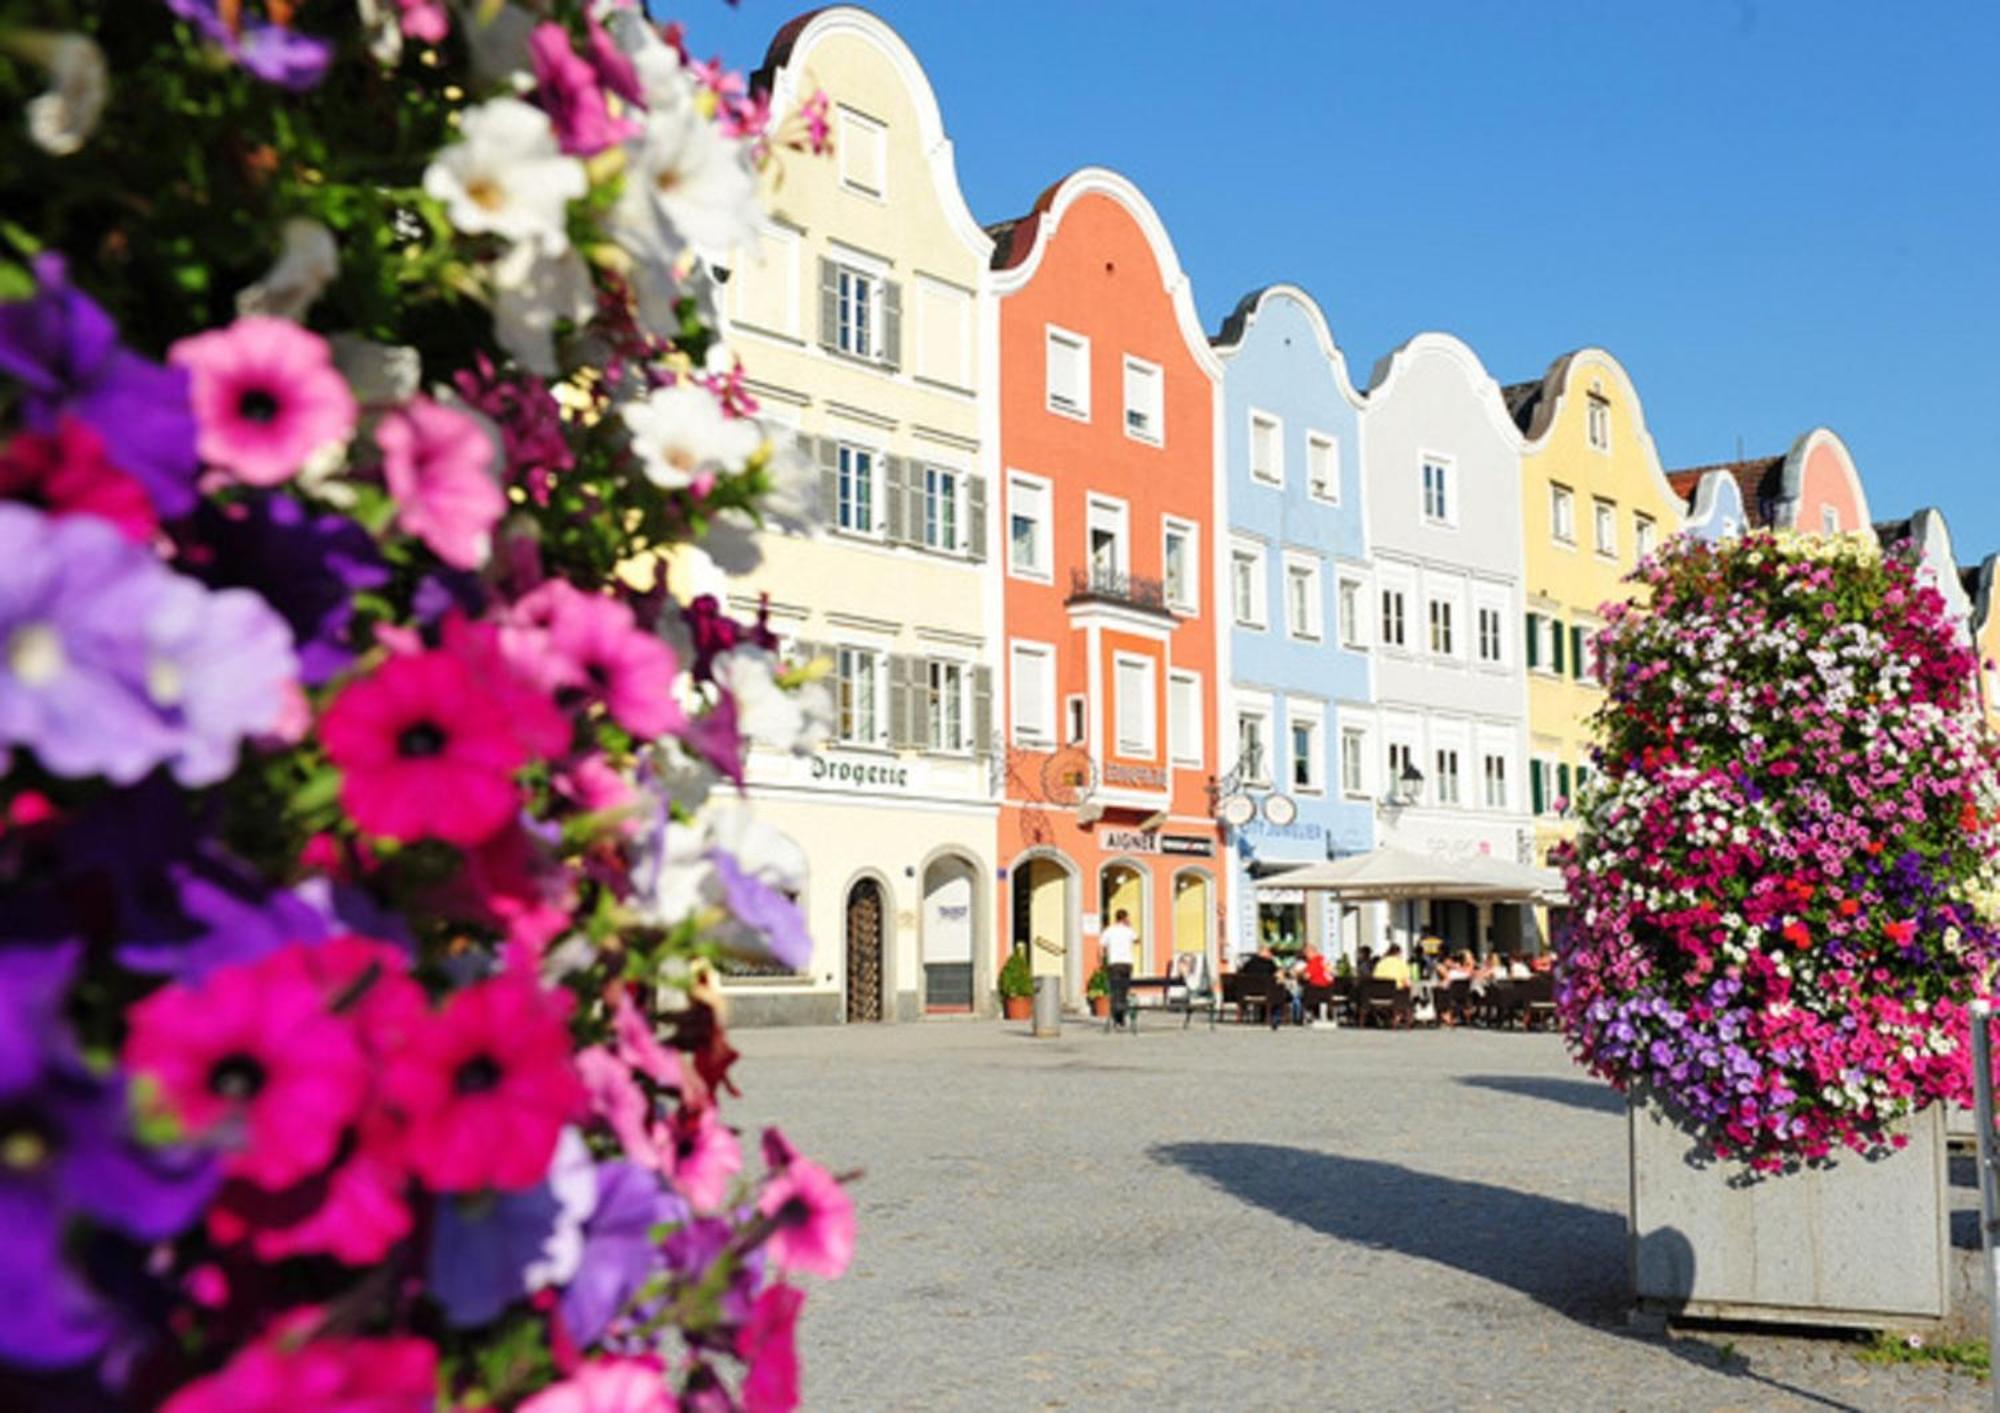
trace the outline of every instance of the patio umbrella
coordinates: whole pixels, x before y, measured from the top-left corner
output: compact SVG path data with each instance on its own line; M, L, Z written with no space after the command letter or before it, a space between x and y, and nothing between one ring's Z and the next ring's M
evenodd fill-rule
M1474 859L1447 859L1420 855L1387 845L1364 854L1275 873L1260 881L1269 886L1329 892L1345 900L1406 900L1432 898L1484 901L1533 901L1562 888L1561 877L1552 871L1514 864L1484 856Z

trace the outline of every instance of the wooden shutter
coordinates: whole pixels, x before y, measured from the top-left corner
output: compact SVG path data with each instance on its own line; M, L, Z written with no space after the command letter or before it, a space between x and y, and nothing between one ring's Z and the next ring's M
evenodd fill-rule
M824 348L835 351L838 347L839 298L838 281L838 266L832 260L822 257L818 260L820 308L819 341Z
M900 282L884 280L883 295L880 361L893 370L899 369L902 363L901 350L902 317L901 288Z
M975 562L983 562L986 557L987 520L986 485L983 477L969 475L964 478L966 514L963 530L966 542L965 548L969 558Z
M1570 803L1571 791L1571 769L1567 763L1562 763L1557 766L1557 796L1565 801L1566 805Z
M1547 801L1545 771L1545 763L1538 759L1530 762L1531 801L1533 814L1540 815L1546 811Z
M1570 630L1571 642L1571 671L1574 678L1581 680L1585 677L1584 649L1585 629L1579 625L1573 625Z
M906 484L907 464L904 458L891 455L883 458L886 508L886 538L892 542L904 542L914 538L906 506Z
M838 443L831 438L821 437L816 439L816 456L819 472L822 523L829 528L838 528Z
M979 665L973 668L972 735L975 750L982 753L990 753L994 749L993 734L992 670L989 666Z
M1560 621L1552 620L1553 627L1552 640L1552 669L1559 677L1566 672L1566 646L1567 636Z
M1541 650L1541 635L1540 631L1541 615L1529 611L1525 616L1526 666L1531 669L1539 667Z
M911 696L910 670L913 660L901 654L891 654L888 658L889 697L888 702L888 734L890 747L900 749L912 745L908 722Z

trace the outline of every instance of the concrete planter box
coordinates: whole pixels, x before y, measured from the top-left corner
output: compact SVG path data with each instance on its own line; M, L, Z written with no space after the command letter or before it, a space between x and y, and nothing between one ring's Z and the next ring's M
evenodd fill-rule
M1951 1276L1945 1123L1935 1104L1906 1124L1909 1146L1873 1162L1842 1150L1832 1166L1749 1180L1742 1164L1723 1162L1651 1102L1636 1099L1629 1109L1631 1181L1630 1254L1635 1300L1641 1311L1672 1316L1882 1329L1911 1329L1944 1321L1949 1309Z

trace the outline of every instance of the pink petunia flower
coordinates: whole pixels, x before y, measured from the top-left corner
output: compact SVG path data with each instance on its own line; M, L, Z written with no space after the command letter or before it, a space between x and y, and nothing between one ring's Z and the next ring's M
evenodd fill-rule
M665 1173L689 1203L700 1210L718 1209L727 1197L732 1180L742 1169L741 1146L735 1134L721 1122L714 1107L693 1110L682 1108L655 1134Z
M802 1291L778 1281L756 1296L748 1321L737 1331L736 1352L747 1368L740 1394L744 1413L789 1413L800 1404L799 1365L795 1340L796 1324L805 1298Z
M518 1405L518 1413L676 1413L677 1403L667 1387L665 1370L653 1360L634 1358L607 1358L588 1363L566 1379L539 1392Z
M819 1165L797 1157L769 1181L757 1204L760 1212L775 1221L775 1228L766 1247L772 1261L781 1269L838 1278L853 1259L856 1227L853 1205L837 1181Z
M680 663L672 648L661 638L638 627L631 606L611 598L579 590L565 580L551 579L538 586L510 609L500 639L503 651L518 672L558 695L601 703L615 720L639 737L651 739L682 729L686 719L672 691Z
M490 555L492 532L506 510L506 498L494 476L495 446L480 423L470 415L420 396L384 416L373 434L382 454L384 479L397 504L397 525L423 542L448 565L467 570L479 568Z
M266 1337L240 1351L221 1371L180 1388L164 1405L161 1413L304 1413L309 1410L341 1410L345 1413L429 1413L438 1399L436 1349L426 1341L415 1337L302 1339L301 1320L280 1321ZM319 1312L309 1312L315 1324Z
M550 119L563 153L587 158L635 135L641 130L637 122L612 116L597 69L574 51L567 30L558 23L547 21L535 26L528 43L536 82L535 100Z
M355 398L334 364L327 341L287 320L254 314L223 328L181 339L169 351L169 362L189 372L191 401L198 425L198 451L204 460L246 484L265 486L280 484L297 474L315 454L344 443L354 431L358 411Z
M587 1093L591 1111L608 1126L629 1159L655 1172L663 1168L663 1156L648 1126L651 1103L632 1075L630 1068L603 1046L592 1046L576 1053L575 1066Z
M583 1109L586 1097L571 1063L569 1031L565 1021L567 992L543 992L528 978L508 973L462 989L390 1059L383 1078L386 1100L407 1124L406 1153L413 1171L437 1191L519 1190L539 1183L546 1173L561 1128Z
M499 929L503 933L507 966L534 974L549 944L569 929L575 897L573 880L566 868L518 824L503 828L466 852L463 867L437 896L437 906L444 915Z
M400 12L400 29L405 38L432 45L441 44L449 33L449 16L442 0L398 0Z
M102 440L85 422L63 416L52 434L21 432L0 451L0 499L24 501L43 508L53 517L87 513L107 520L134 542L147 543L158 528L154 507L142 484L108 461Z

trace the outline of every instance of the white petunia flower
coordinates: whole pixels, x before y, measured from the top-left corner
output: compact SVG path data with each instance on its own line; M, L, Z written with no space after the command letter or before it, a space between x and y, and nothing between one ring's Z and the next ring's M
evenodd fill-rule
M625 145L629 161L624 208L642 202L639 209L625 209L619 224L622 230L644 232L647 218L664 228L653 238L660 248L669 249L682 241L704 260L722 262L753 239L761 206L748 143L728 137L692 103L649 111L639 137Z
M636 896L654 922L671 928L717 900L720 887L710 860L707 831L697 823L669 821L656 833L633 871Z
M527 370L547 378L559 374L553 336L557 323L566 320L579 325L588 319L595 308L594 291L587 266L572 249L550 256L531 244L518 245L493 266L495 334L504 349Z
M301 322L328 285L338 276L339 251L332 233L322 223L304 217L287 220L282 231L283 246L278 258L262 278L238 293L235 306L239 316L263 315Z
M710 807L705 816L712 846L732 856L741 871L781 893L803 891L808 873L808 855L792 838L768 823L748 805L730 803Z
M498 98L467 111L461 123L462 140L441 150L424 172L424 191L447 206L447 215L455 228L468 234L494 233L513 241L535 241L547 255L567 250L566 204L585 195L588 183L582 163L561 153L549 119L542 111L516 99Z
M735 699L739 732L746 738L772 749L801 756L810 754L830 737L835 723L831 696L824 684L817 681L789 691L776 681L783 666L772 653L756 647L740 647L717 657L712 668L715 681Z
M738 474L761 445L762 434L753 419L727 417L717 397L706 388L684 381L625 405L619 412L631 435L632 446L648 478L663 489L682 489L703 474Z
M766 431L772 442L772 452L767 464L769 487L760 505L767 525L788 534L809 534L820 522L822 516L817 470L797 439L779 428Z
M108 74L103 51L93 39L77 33L16 35L13 47L42 65L50 75L51 87L25 104L28 131L35 144L55 156L68 156L79 150L98 125L108 97Z

